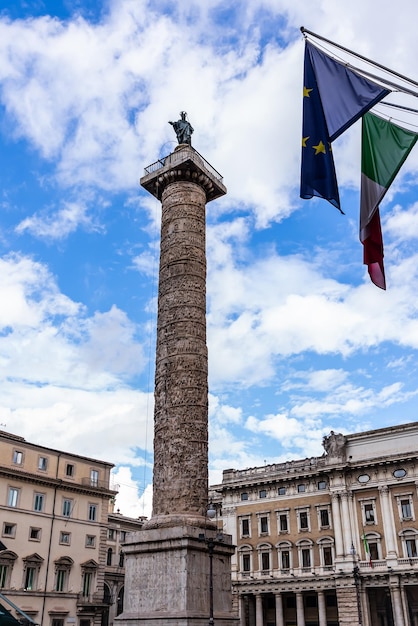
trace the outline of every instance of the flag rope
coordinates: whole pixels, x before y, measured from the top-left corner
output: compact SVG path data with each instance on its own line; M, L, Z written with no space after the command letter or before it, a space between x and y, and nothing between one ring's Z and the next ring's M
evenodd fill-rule
M311 31L307 29L306 30L303 26L299 28L304 36L310 35L328 43L368 63L373 65L378 68L411 84L418 87L418 82L411 79L387 67L341 45Z

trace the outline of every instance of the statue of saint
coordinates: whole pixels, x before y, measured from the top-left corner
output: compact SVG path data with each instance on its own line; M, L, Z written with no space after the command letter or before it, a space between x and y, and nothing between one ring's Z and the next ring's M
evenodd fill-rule
M322 444L328 456L344 458L345 454L345 447L347 439L344 435L340 433L335 433L332 429L329 436L324 436Z
M175 133L176 131L177 139L179 144L187 144L191 145L191 135L194 131L194 129L186 118L187 115L185 111L180 112L181 119L175 122L169 121L169 123L173 126Z

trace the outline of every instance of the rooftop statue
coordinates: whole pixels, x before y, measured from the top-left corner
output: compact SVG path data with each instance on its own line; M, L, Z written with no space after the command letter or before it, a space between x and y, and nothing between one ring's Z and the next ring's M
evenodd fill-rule
M191 136L194 131L194 129L186 118L187 115L185 111L180 112L181 119L175 122L169 121L169 122L173 127L176 133L177 139L179 144L187 144L191 145Z

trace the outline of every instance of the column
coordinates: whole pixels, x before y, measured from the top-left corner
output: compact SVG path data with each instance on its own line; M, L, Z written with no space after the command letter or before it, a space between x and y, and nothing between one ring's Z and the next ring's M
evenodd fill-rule
M276 622L276 626L284 626L283 604L283 601L281 593L276 593L275 596L275 606Z
M263 610L262 595L259 593L255 595L256 603L256 626L263 626Z
M239 612L240 626L246 626L246 599L244 595L240 595L239 598Z
M367 589L363 587L360 591L360 598L362 614L363 622L363 626L370 626L371 622L370 617L370 608L368 598Z
M401 595L399 587L390 587L391 598L392 602L392 606L394 621L394 626L405 626L402 603L401 599Z
M405 586L401 583L400 589L403 611L405 623L408 626L410 626L410 621L409 610L408 599L406 591Z
M331 499L332 511L335 540L336 557L342 557L344 553L343 548L341 522L338 493L331 493Z
M303 597L302 592L296 592L296 608L297 622L297 626L305 626L304 606L303 601Z
M384 528L384 534L386 545L386 555L396 556L396 550L394 538L394 528L389 496L389 490L388 486L383 486L379 488L379 496L381 505L383 526Z
M318 610L319 626L327 626L326 606L325 601L325 596L324 591L319 590L317 596L318 594Z
M350 555L351 546L352 540L352 533L350 523L350 517L349 506L348 502L349 494L346 490L340 494L341 499L342 519L342 527L343 537L344 551L345 555Z

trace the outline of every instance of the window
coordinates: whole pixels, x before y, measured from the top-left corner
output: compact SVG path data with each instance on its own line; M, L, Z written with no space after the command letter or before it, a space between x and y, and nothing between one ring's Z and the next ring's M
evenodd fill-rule
M0 589L2 589L8 587L9 575L10 566L7 564L0 564Z
M18 503L19 491L19 489L10 487L8 493L8 499L7 503L9 507L17 507Z
M30 527L29 534L29 540L36 541L40 541L41 537L41 530L40 528Z
M13 453L13 463L17 465L22 465L23 461L23 453L20 451L15 450Z
M320 528L329 528L330 526L330 517L328 508L322 508L318 510L319 514L319 522Z
M270 568L270 556L269 552L262 552L261 555L261 570L264 571L269 570Z
M40 493L35 493L34 496L34 503L33 507L34 511L41 512L43 511L44 505L44 501L45 495Z
M63 545L70 545L71 543L71 533L65 531L61 531L60 534L59 543Z
M125 531L120 531L120 541L123 542L127 539L126 538L127 532Z
M266 490L260 490L259 493L259 497L261 498L265 498L267 497L267 493Z
M64 626L64 619L62 618L52 618L51 626Z
M407 474L406 470L402 468L397 468L399 469L394 470L393 475L394 477L399 478L403 478Z
M278 490L278 495L286 495L286 487L279 487Z
M40 456L38 460L38 469L42 471L46 471L48 467L48 458L46 457Z
M88 510L88 517L89 521L96 521L97 513L97 505L95 504L91 504L90 502Z
M112 548L108 548L107 553L107 566L112 566L113 551Z
M96 537L92 535L87 535L86 537L86 541L85 543L86 547L95 547L96 539Z
M280 570L287 572L292 566L292 543L285 541L287 542L282 542L278 544L277 549L278 547L278 565Z
M259 519L259 530L260 534L268 534L269 531L268 516L260 516Z
M401 521L415 520L412 494L403 494L396 497L398 507L399 517Z
M302 560L301 564L302 568L310 568L311 566L311 556L310 549L308 548L303 548L301 551Z
M89 571L85 571L83 577L82 595L85 597L90 595L92 586L93 574L93 573Z
M311 569L313 564L312 553L312 542L307 540L301 540L298 544L299 567L303 569Z
M250 553L243 553L242 556L242 571L246 572L250 572L251 570L251 557Z
M67 463L66 468L66 476L69 477L73 477L74 475L74 465L69 463Z
M121 551L119 554L119 567L124 567L124 553Z
M243 492L242 494L241 492L241 501L245 501L248 500L248 494L247 492Z
M15 537L16 533L16 524L10 523L5 522L3 525L3 536L11 537L11 538Z
M299 484L297 487L298 494L299 493L304 493L305 491L305 484Z
M379 534L375 532L370 532L366 534L366 540L368 547L371 561L375 561L381 559L381 538ZM367 553L364 545L363 548L365 555L366 560L367 558Z
M73 505L73 501L69 499L64 499L63 502L62 511L62 515L66 517L70 517L72 512Z
M99 480L99 472L96 470L92 469L90 472L90 485L96 487L98 486Z
M404 556L407 558L417 558L418 556L417 544L418 532L411 530L405 530L401 535L404 551Z
M290 509L281 509L277 511L276 510L277 518L278 534L288 533L290 529L289 510Z
M63 592L66 591L67 575L67 570L63 568L59 568L56 572L56 577L55 590L59 592Z
M115 538L116 533L115 529L108 529L108 539L114 541L116 537Z
M325 490L327 487L327 482L325 481L319 481L317 485L318 490Z
M334 557L333 552L333 538L323 538L318 541L320 556L320 563L322 567L326 570L330 570L332 569Z
M365 524L375 524L376 520L374 504L373 502L368 502L363 504L363 510L364 520Z
M309 518L308 511L306 510L299 510L298 515L299 531L308 531L309 529Z
M242 519L241 520L241 537L249 537L250 535L250 526L249 522L250 522L249 518L244 518Z
M36 581L36 577L37 571L36 567L32 566L28 566L26 569L25 576L24 589L27 590L33 590L35 589Z

